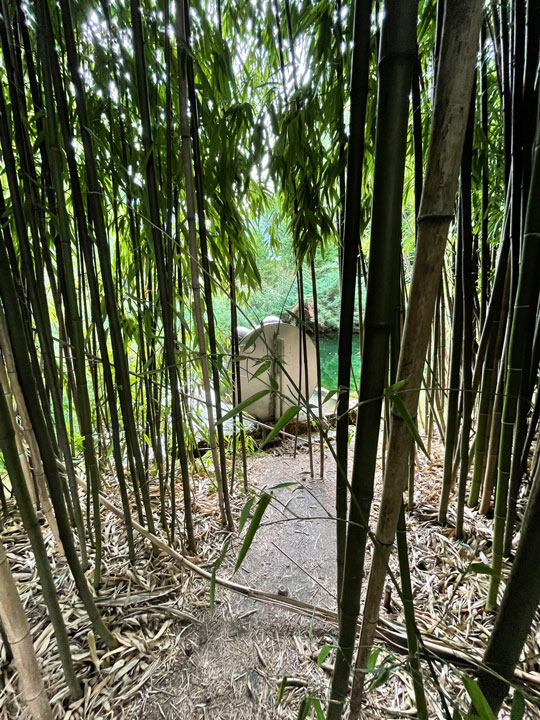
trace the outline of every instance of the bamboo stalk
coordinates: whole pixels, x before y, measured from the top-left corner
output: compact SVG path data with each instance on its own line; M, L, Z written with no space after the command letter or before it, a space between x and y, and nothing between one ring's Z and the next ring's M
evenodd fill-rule
M359 248L360 232L364 145L364 135L370 59L370 29L372 5L371 0L354 0L354 45L351 72L351 100L347 157L347 170L342 245L341 288L338 347L338 392L336 412L337 417L336 438L336 515L338 520L336 528L337 552L337 597L341 597L346 547L347 483L349 428L349 405L356 271Z
M52 710L45 690L41 673L37 660L30 633L30 628L8 562L4 547L0 539L0 585L2 589L0 596L0 620L3 626L13 654L13 660L18 672L21 694L34 720L53 720Z
M21 333L22 319L6 250L0 243L0 272L3 279L0 285L0 296L4 306L9 334L22 391L27 408L31 409L34 429L45 472L64 552L80 596L96 632L110 648L117 646L117 641L106 627L96 606L78 557L64 501L62 486L56 465L55 453L47 429L38 398L34 377L31 370L25 334ZM12 462L18 473L18 456ZM13 431L5 427L8 439ZM5 403L4 396L0 393L1 401Z
M439 286L449 225L454 212L454 202L473 80L475 60L482 16L482 0L456 0L446 5L430 145L422 199L416 256L401 349L398 380L403 380L402 401L410 417L415 418L433 314ZM393 544L403 493L407 480L411 437L404 419L394 410L384 484L376 533L377 540L369 579L353 688L356 716L360 707L368 658L379 616L379 609L388 560Z
M417 4L414 0L403 2L386 2L378 67L379 85L377 103L377 125L370 251L364 330L364 350L362 361L353 466L350 489L352 497L349 512L342 588L339 599L340 625L336 662L328 711L328 720L337 720L341 717L348 688L358 619L369 517L374 489L374 481L383 393L388 381L390 338L394 329L394 347L397 351L395 335L399 336L399 315L396 323L396 304L399 308L401 252L401 216L409 107L409 96L416 57L416 30ZM380 292L381 287L387 288L385 293Z
M540 188L540 114L537 118L537 127L534 151L534 157L524 230L522 250L519 267L519 279L517 288L508 349L508 364L504 394L498 462L498 469L493 538L492 574L487 602L487 609L495 609L497 602L497 594L501 579L504 532L506 517L508 487L514 438L514 433L520 401L526 400L526 391L529 367L528 366L532 344L532 329L539 298L538 269L540 265L540 204L536 201Z

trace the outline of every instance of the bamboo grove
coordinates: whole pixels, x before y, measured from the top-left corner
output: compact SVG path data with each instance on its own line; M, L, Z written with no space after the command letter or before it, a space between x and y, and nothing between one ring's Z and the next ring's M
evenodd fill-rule
M415 457L442 441L445 453L438 491L440 524L455 527L455 543L467 536L466 505L479 515L493 515L491 563L477 569L491 578L485 607L498 615L470 696L472 717L495 717L504 702L540 600L540 392L540 128L538 98L540 3L536 0L354 0L262 0L258 3L214 1L0 0L0 370L1 530L16 508L29 539L70 697L77 700L82 692L57 596L47 537L54 537L54 552L65 557L95 636L111 650L119 643L95 603L108 560L102 549L101 496L117 497L123 512L126 552L134 564L136 526L183 553L197 555L192 473L201 469L210 476L223 529L236 533L231 496L248 488L245 400L240 394L237 330L261 281L256 259L260 226L265 226L270 249L278 252L284 232L293 239L300 332L306 334L305 297L314 298L314 333L318 351L317 262L336 247L341 286L335 440L328 437L319 369L317 401L306 398L307 363L295 386L308 426L312 476L318 451L321 483L330 462L336 465L335 511L338 615L334 671L325 701L328 720L360 717L384 585L396 534L400 573L391 577L405 609L408 655L419 718L427 718L425 646L416 626L408 563L406 516L421 499L415 491ZM18 667L22 693L34 718L53 717L34 658L25 616L0 541L0 614L3 644ZM349 461L351 362L355 311L360 323L362 362L357 391L353 460ZM378 516L370 519L380 435L383 439L383 490ZM216 322L215 305L228 302L227 327Z

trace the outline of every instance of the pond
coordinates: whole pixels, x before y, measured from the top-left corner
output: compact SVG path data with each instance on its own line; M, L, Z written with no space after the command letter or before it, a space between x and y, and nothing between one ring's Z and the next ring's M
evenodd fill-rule
M321 381L323 387L329 390L337 389L338 362L338 335L324 335L320 337ZM358 383L359 380L359 373L361 364L359 334L353 334L352 363L355 378ZM351 388L355 387L354 381L351 376Z

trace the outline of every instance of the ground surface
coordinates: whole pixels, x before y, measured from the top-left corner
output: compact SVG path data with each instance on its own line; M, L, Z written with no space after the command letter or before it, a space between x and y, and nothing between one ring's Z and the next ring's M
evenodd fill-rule
M17 522L6 528L3 537L33 628L33 637L46 674L47 685L59 718L178 720L218 719L225 720L296 718L302 701L311 695L324 702L330 679L332 654L320 668L315 659L323 646L335 642L335 624L295 614L217 587L213 616L209 606L208 582L186 571L164 553L152 554L147 543L138 539L139 557L135 568L127 563L121 523L104 511L106 574L99 596L102 609L110 627L120 635L122 645L111 653L93 644L86 618L75 597L70 577L61 558L54 560L59 591L80 677L85 685L84 699L68 705L52 633L38 595L36 577L27 542ZM279 485L243 565L232 579L253 588L291 596L328 609L335 609L334 468L328 455L323 481L318 478L318 454L314 455L315 478L310 478L308 455L304 444L294 459L290 445L250 459L250 481L257 494ZM464 542L456 543L451 528L441 528L435 524L442 458L436 447L430 461L420 458L416 481L417 505L408 518L411 565L418 625L426 638L440 638L470 654L481 654L494 619L482 609L488 578L467 572L469 562L489 560L489 523L466 510L469 533ZM389 644L379 657L390 670L382 685L368 694L364 717L395 718L415 716L412 686L403 656ZM196 494L200 564L209 568L219 555L225 538L217 520L215 497L208 497L208 482L201 476ZM14 695L14 674L5 667L0 674L0 720L26 718ZM462 680L449 666L436 662L433 666L450 708L464 696ZM527 644L523 669L537 674L540 636L537 625ZM399 597L392 591L388 613L383 611L385 621L399 628L402 621ZM441 700L429 677L427 683L431 718L444 718ZM235 538L218 574L230 577L242 541ZM239 492L234 501L239 513L247 497ZM526 717L540 717L540 713L528 704ZM380 491L378 484L373 505L376 512Z

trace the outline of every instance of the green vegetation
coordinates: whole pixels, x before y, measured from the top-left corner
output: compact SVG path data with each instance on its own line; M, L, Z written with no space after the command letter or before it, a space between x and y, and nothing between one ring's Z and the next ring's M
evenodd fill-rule
M415 615L413 565L408 559L406 514L424 499L415 491L416 445L428 456L437 441L446 446L442 478L434 472L431 496L438 495L440 526L449 525L455 542L466 541L478 517L494 509L491 558L470 564L491 577L485 610L498 613L475 680L463 679L476 712L488 718L501 710L540 601L540 443L540 201L540 5L538 0L264 0L255 3L202 0L1 0L0 22L0 527L21 521L30 541L65 678L66 694L57 694L57 712L70 714L82 687L56 594L54 572L70 573L90 642L113 654L120 643L96 594L109 580L102 507L110 496L122 506L123 537L117 543L128 564L137 563L136 534L192 569L181 553L197 557L201 512L215 517L229 544L235 532L235 492L251 497L241 523L252 513L244 555L272 498L251 488L247 456L258 440L246 437L237 328L276 315L310 332L317 347L317 402L310 405L306 351L297 378L288 378L293 408L276 415L268 441L303 413L310 476L336 477L334 505L327 516L335 521L338 627L328 699L304 697L299 715L340 720L348 703L350 720L362 716L367 672L376 671L375 687L390 674L385 660L377 672L378 617L387 576L404 608L404 636L415 699L417 717L462 717L467 710L439 684L439 666L431 663ZM288 372L278 355L263 362L276 370L262 392L278 408L281 390L275 378ZM323 410L323 387L336 391L335 437ZM42 534L49 530L66 563L52 562ZM539 705L538 695L528 689L511 717ZM398 535L399 574L390 571L396 531ZM101 682L95 657L83 682ZM383 482L372 517L380 457ZM216 589L218 564L212 574L195 567ZM10 623L9 610L1 606L0 629ZM356 430L350 433L351 397L356 411ZM438 696L424 688L428 672ZM39 687L40 713L49 714ZM504 562L516 552L511 573ZM234 407L224 409L222 390Z
M279 316L287 322L290 312L298 305L298 295L296 267L292 236L283 223L279 224L277 231L272 228L272 220L263 221L253 235L255 242L255 256L260 278L260 286L250 291L245 287L247 297L245 301L239 300L238 316L240 325L258 324L267 315ZM340 288L338 261L338 247L332 244L323 254L318 253L315 258L319 319L319 324L322 332L337 334L339 322ZM229 334L230 322L229 301L227 296L218 294L214 302L216 321L221 333L222 341ZM306 279L304 297L307 302L313 302L313 292L310 281ZM354 314L356 327L358 327L358 306ZM272 240L272 233L277 233L277 237Z

